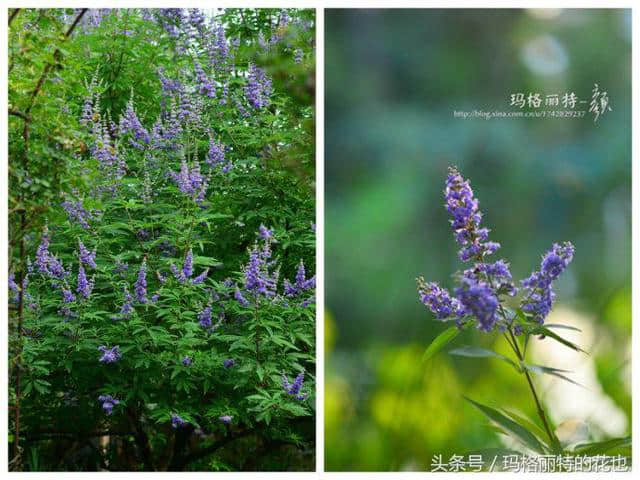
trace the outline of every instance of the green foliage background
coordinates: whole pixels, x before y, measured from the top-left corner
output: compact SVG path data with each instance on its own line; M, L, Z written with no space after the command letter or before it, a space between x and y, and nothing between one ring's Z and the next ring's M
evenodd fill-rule
M325 209L326 221L326 333L325 462L328 470L429 470L433 454L463 455L475 449L505 445L483 416L463 399L463 394L488 404L511 407L533 417L536 413L525 383L510 367L487 359L469 360L438 354L424 368L419 361L425 348L446 326L436 321L418 300L413 279L420 274L449 288L454 284L450 274L461 268L441 196L448 165L456 165L471 182L485 216L483 223L492 229L491 239L503 244L499 255L511 262L514 278L522 279L538 266L541 254L555 241L571 240L577 248L573 263L557 286L558 306L588 320L598 337L588 346L603 394L623 413L630 432L631 231L631 15L629 10L564 10L556 13L519 10L399 10L327 10L326 15ZM453 110L508 111L511 92L571 93L589 101L594 82L607 91L613 109L595 123L590 113L582 119L454 119ZM498 336L464 332L454 343L477 345L507 353ZM551 37L561 51L537 49L526 58L525 48L541 36ZM540 75L533 69L542 62L560 68L555 75ZM604 435L593 425L591 435L597 440Z

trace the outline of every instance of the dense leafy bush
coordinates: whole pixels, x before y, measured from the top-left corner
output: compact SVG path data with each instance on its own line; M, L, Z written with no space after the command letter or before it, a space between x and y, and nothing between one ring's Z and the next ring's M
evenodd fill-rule
M313 177L313 13L308 11L228 10L215 15L197 9L21 11L10 26L12 61L10 104L15 113L10 130L12 207L12 239L21 247L10 252L11 344L12 468L83 469L312 469L313 461L300 455L313 446L314 403L315 243ZM55 43L54 29L66 31L77 20L76 31L45 62L46 75L39 92L31 97L16 74L34 67L16 53L41 36ZM24 135L23 128L31 128L36 135Z

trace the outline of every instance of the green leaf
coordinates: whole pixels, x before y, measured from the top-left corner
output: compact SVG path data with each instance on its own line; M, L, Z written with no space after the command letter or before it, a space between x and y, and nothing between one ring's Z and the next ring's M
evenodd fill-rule
M543 428L539 426L534 422L528 418L513 411L505 408L501 408L500 411L513 420L518 423L527 428L539 438L546 438L546 433Z
M460 333L460 329L456 326L452 326L441 333L432 341L426 349L422 357L422 362L425 362L438 352L454 339Z
M467 397L463 397L469 402L487 416L491 420L497 424L526 446L539 453L546 454L546 450L545 446L530 430L504 415L495 409L474 401Z
M197 256L194 255L193 261L194 265L196 265L218 267L222 266L222 263L211 257Z
M517 364L512 360L505 356L491 350L485 349L480 347L470 346L463 346L450 351L449 350L449 354L458 356L473 357L496 358L504 361L508 363L517 369Z
M546 329L547 328L554 328L565 329L574 331L581 332L582 330L576 327L568 325L560 324L545 324Z
M577 445L574 449L574 452L579 454L588 456L604 454L609 451L615 448L630 446L631 444L631 436L611 439L605 441L595 442Z
M565 339L556 333L542 325L540 325L534 329L531 333L538 335L544 335L552 338L557 341L574 350L579 352L586 353L583 349L571 342Z
M538 365L531 365L521 362L521 366L526 369L534 373L539 374L547 374L555 376L583 388L587 388L562 374L565 373L571 373L570 371L564 370Z

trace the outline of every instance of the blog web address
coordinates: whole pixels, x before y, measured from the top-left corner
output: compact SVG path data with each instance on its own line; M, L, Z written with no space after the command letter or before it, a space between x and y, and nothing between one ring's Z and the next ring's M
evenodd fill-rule
M464 119L483 119L485 120L511 118L582 118L586 115L586 111L582 110L550 110L528 111L512 111L482 110L474 109L472 110L453 110L453 117Z

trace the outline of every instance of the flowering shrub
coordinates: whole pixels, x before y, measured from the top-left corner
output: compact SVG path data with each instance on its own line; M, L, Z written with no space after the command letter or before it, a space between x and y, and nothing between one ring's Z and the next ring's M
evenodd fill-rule
M458 356L496 358L506 362L526 378L540 420L540 424L505 409L497 409L467 398L469 402L488 417L501 432L514 438L522 448L542 455L567 453L567 446L561 443L536 391L531 374L550 375L574 383L567 375L567 370L527 363L526 354L529 343L535 339L551 338L565 346L581 352L581 348L557 334L555 330L565 328L578 330L568 325L545 324L545 320L552 308L555 298L553 283L568 267L574 255L574 246L569 242L554 245L543 255L539 268L517 285L513 280L509 264L503 259L492 261L490 257L499 250L500 244L489 240L489 229L482 226L482 214L469 182L454 168L450 168L445 187L445 206L451 217L450 223L456 241L460 247L458 254L460 260L472 265L455 275L457 285L452 294L434 282L427 282L421 277L417 279L419 299L439 321L456 323L434 339L423 355L426 360L449 343L463 330L475 328L487 334L497 332L502 335L513 352L515 359L487 349L473 346L460 347L448 352ZM629 437L575 446L573 454L600 454L614 448L630 444Z
M313 140L302 127L313 115L312 107L298 104L288 79L274 81L269 67L274 58L287 58L287 64L313 66L313 23L309 11L226 11L214 17L195 9L158 10L98 10L87 13L80 33L97 41L112 31L125 36L146 33L161 66L146 73L153 79L150 91L140 95L136 84L127 85L126 102L119 111L113 97L113 79L100 64L67 108L77 119L77 151L68 161L64 191L45 216L45 223L25 245L26 254L11 263L10 283L13 318L19 318L19 329L13 331L12 399L21 416L13 419L14 434L25 445L59 436L77 438L108 436L111 442L98 454L101 468L161 470L244 468L248 458L287 444L297 449L314 444L315 276L306 273L314 268L314 210L312 182L306 167L292 168L290 155L302 166L313 161ZM224 451L244 445L245 454L228 455ZM260 40L266 33L272 39L267 46ZM12 461L19 466L21 447ZM41 456L50 455L42 442ZM298 376L292 386L285 379Z

